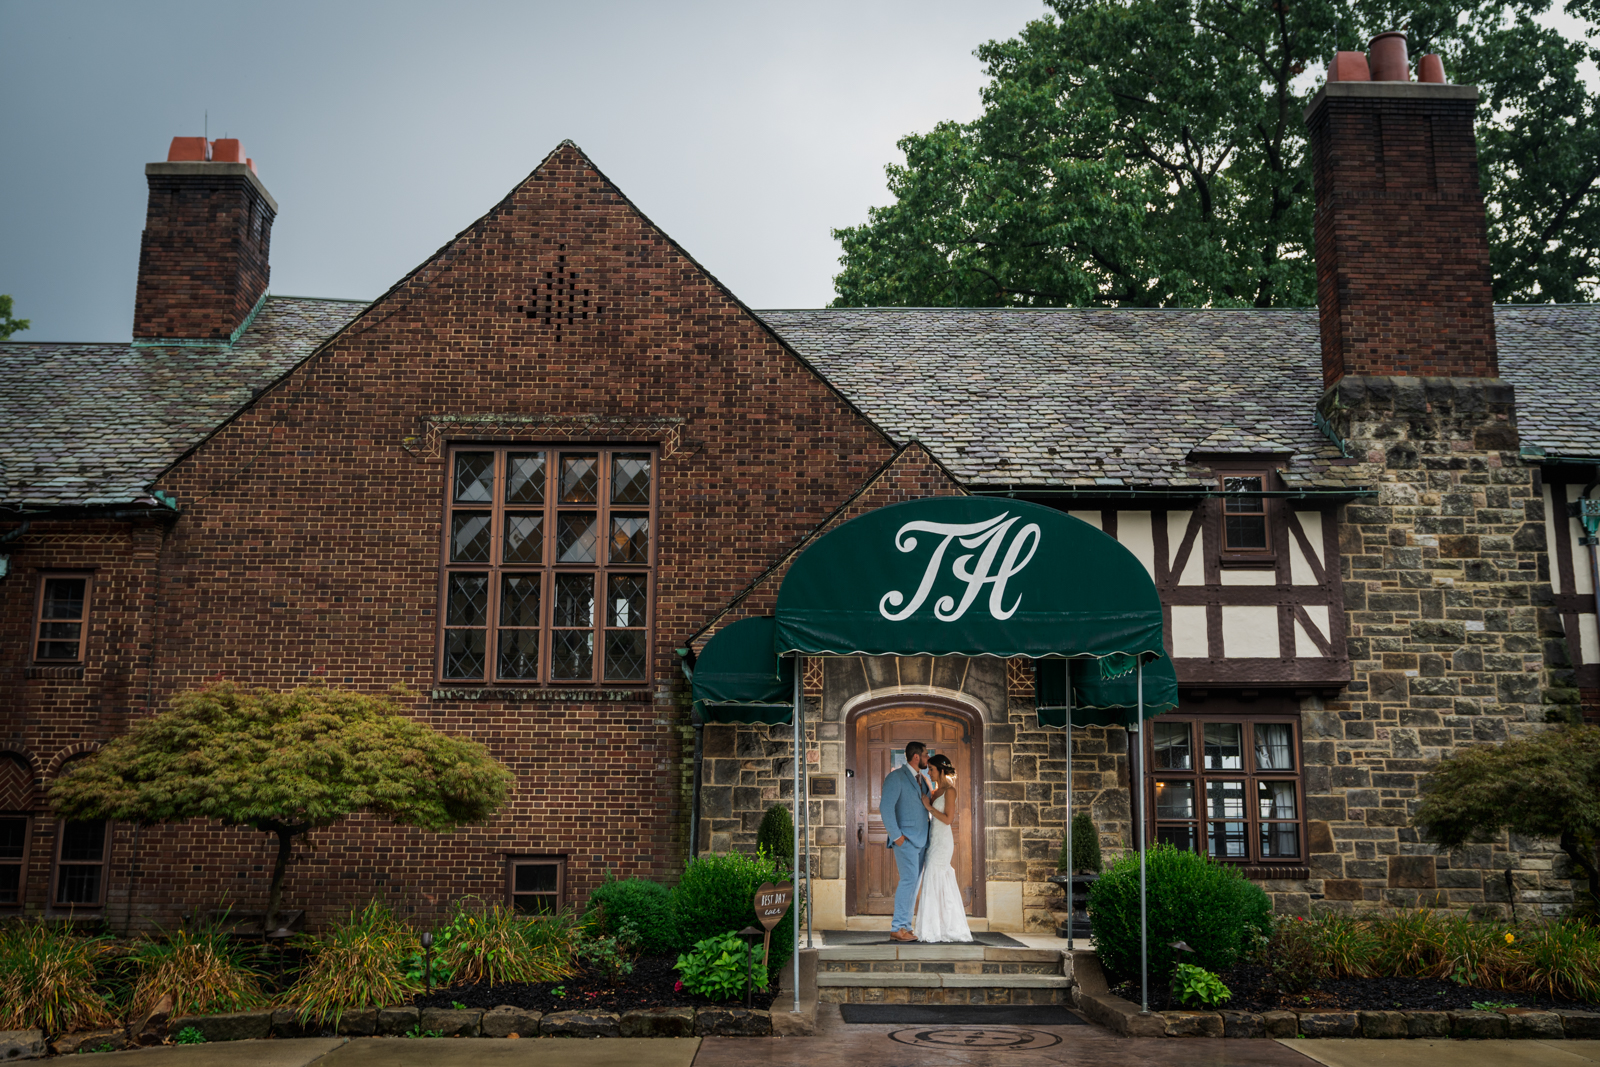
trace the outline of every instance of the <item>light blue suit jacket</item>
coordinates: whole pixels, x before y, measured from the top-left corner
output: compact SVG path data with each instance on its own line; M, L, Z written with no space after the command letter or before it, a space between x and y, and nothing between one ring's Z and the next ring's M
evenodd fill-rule
M927 847L930 819L921 801L922 791L919 775L906 763L886 776L880 801L880 814L886 830L888 847L892 849L897 838L905 835L908 844L920 849Z

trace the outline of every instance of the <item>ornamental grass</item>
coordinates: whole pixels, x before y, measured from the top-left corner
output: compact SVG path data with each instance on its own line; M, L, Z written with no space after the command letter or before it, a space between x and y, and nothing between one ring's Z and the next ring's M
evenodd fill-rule
M337 1026L344 1013L368 1007L383 1007L403 1003L419 992L423 984L406 974L402 962L421 951L417 935L384 905L374 900L318 937L303 937L297 944L314 954L289 992L287 1000L297 1008L300 1022Z
M155 1008L165 995L172 998L171 1014L175 1016L240 1012L263 1006L268 1000L260 984L261 976L249 963L250 949L234 940L221 924L224 920L202 922L159 938L139 942L131 955L138 975L131 997L130 1012L135 1018Z
M106 938L77 936L64 928L33 922L18 922L0 927L0 1030L39 1029L50 1035L109 1025L115 1018L103 995L96 990L97 962L109 943Z
M586 934L588 925L569 908L550 916L530 916L500 904L474 908L458 902L436 945L443 967L455 984L476 984L537 983L564 980L577 972L573 962L576 949Z

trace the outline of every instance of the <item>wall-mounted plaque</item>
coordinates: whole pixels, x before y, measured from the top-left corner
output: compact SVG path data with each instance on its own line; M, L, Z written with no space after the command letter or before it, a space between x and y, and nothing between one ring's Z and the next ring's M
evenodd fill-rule
M837 796L837 779L833 777L822 777L820 778L810 778L810 796Z

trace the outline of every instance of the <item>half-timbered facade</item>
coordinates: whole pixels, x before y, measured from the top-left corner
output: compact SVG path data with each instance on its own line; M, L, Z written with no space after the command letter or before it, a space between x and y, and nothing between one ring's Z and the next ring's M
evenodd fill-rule
M574 145L563 144L485 216L372 304L267 295L267 246L278 206L238 147L179 142L148 174L151 192L132 344L0 344L4 495L0 518L0 911L101 918L120 929L223 901L259 907L266 839L230 827L57 823L42 798L62 770L182 691L219 680L280 688L317 682L383 693L403 685L405 713L483 743L518 774L511 804L489 824L440 839L357 817L318 834L291 870L286 894L313 924L374 896L421 917L468 893L539 909L579 902L607 874L672 879L693 854L751 847L767 806L795 803L789 729L702 723L684 682L697 650L727 622L769 612L787 566L820 534L869 509L908 498L960 493L1043 503L1101 530L1142 562L1158 590L1181 703L1143 733L1145 776L1132 782L1124 730L1041 727L1028 663L983 657L819 657L804 664L804 763L815 923L825 928L884 923L892 882L875 790L911 738L950 754L967 786L956 869L976 926L1049 928L1070 761L1073 809L1090 812L1108 849L1129 847L1142 820L1151 837L1240 865L1289 911L1410 905L1496 911L1509 897L1553 911L1572 898L1564 859L1551 843L1506 841L1442 855L1408 826L1421 774L1441 755L1527 733L1600 704L1593 551L1575 506L1594 496L1600 316L1592 307L1492 308L1466 86L1331 84L1308 111L1318 162L1320 310L748 309L648 220ZM1373 140L1426 122L1434 157L1373 164ZM1449 267L1418 274L1372 252L1375 234L1404 232L1409 264L1436 257ZM1466 308L1430 335L1437 306Z

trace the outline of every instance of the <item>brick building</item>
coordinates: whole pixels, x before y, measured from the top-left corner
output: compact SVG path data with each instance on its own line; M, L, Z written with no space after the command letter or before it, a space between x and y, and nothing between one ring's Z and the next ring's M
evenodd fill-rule
M565 142L480 219L371 304L269 295L268 249L278 206L237 143L177 138L167 162L152 164L132 344L1 344L0 554L0 912L101 917L120 930L225 901L260 908L273 839L217 825L58 824L41 798L61 769L181 692L219 680L280 689L315 682L380 693L404 684L407 714L483 743L517 775L511 802L491 823L436 837L361 816L314 834L292 864L285 898L314 924L374 896L425 920L461 895L579 902L606 873L672 880L692 853L751 847L764 808L793 801L789 728L701 725L689 706L683 658L732 620L769 613L786 565L818 534L884 503L942 494L1011 495L1061 509L1113 536L1146 565L1161 595L1183 703L1147 730L1148 781L1130 790L1126 732L1113 727L1074 733L1074 807L1092 812L1107 847L1125 848L1140 817L1155 838L1205 849L1248 868L1287 910L1414 905L1498 910L1509 897L1554 910L1572 897L1565 858L1549 843L1516 841L1441 856L1406 825L1420 771L1461 744L1497 742L1600 704L1593 570L1566 505L1582 496L1600 463L1598 312L1590 307L1493 307L1472 133L1474 89L1440 84L1341 81L1326 86L1307 111L1316 161L1320 315L1310 310L750 310L644 216L575 146ZM975 923L1006 929L1049 926L1053 867L1065 816L1066 735L1038 726L1031 671L1017 660L843 657L811 659L803 671L816 921L829 929L887 918L869 782L912 735L953 754L976 782L958 863Z

